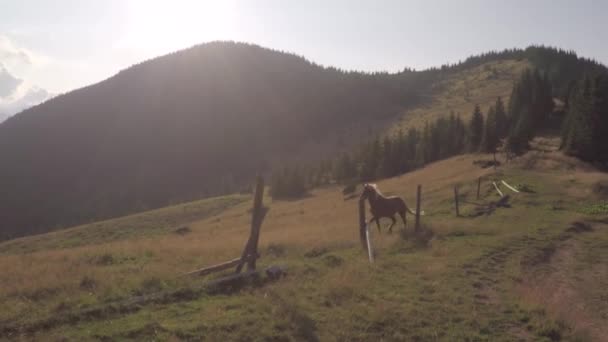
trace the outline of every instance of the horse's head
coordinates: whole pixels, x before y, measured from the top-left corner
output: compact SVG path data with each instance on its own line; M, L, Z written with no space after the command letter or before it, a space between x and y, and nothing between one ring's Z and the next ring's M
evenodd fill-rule
M377 194L377 190L375 184L371 184L365 183L363 186L363 190L360 197L360 200L365 200L369 198L375 199L373 198L375 198Z

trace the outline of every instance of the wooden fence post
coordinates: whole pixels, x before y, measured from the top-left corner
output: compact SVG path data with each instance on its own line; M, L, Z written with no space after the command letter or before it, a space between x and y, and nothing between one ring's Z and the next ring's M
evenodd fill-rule
M240 273L245 262L248 262L248 270L255 270L256 266L256 257L258 253L258 245L260 228L267 210L263 206L264 181L262 177L258 175L256 182L256 186L254 196L254 201L252 211L251 231L250 236L242 254L240 262L236 269L236 273Z
M359 225L360 239L363 249L367 249L366 224L365 204L365 200L359 200Z
M419 231L420 223L420 212L421 192L421 185L418 185L417 188L416 207L416 212L415 227L415 231L418 232Z
M477 200L479 200L480 196L480 189L481 181L481 177L478 178L477 191Z
M359 200L359 224L360 238L363 248L367 250L370 263L374 263L374 257L373 248L371 242L371 234L369 228L369 226L366 221L365 214L365 200Z
M459 215L460 217L459 210L459 202L458 189L458 185L455 185L454 188L454 194L455 208L457 218Z
M366 225L366 229L365 230L366 232L367 248L369 260L370 264L374 262L374 255L373 248L371 242L371 235L369 227L369 225Z

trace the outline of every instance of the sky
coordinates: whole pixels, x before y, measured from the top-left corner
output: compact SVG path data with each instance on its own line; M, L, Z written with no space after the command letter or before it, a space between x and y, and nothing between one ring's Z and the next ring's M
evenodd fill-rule
M47 97L99 82L136 63L197 44L217 40L244 41L283 51L292 52L318 63L353 70L376 71L399 71L406 67L420 69L463 60L468 56L486 51L540 44L561 47L608 64L608 45L605 39L608 28L608 1L598 0L565 1L561 0L510 1L486 0L357 1L237 0L210 1L182 0L159 1L149 0L0 0L0 113L25 98L28 105Z

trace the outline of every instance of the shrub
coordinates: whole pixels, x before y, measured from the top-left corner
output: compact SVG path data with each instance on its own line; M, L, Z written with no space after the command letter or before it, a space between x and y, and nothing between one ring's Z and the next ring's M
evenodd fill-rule
M82 278L79 285L81 289L91 291L95 289L97 285L97 284L96 280L92 277L87 275Z

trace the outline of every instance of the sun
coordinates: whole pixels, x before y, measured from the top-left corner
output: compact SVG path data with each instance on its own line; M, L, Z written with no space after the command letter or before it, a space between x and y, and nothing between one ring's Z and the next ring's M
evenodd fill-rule
M128 44L133 48L139 48L154 53L166 53L184 48L207 41L216 40L230 40L235 19L236 7L232 1L196 1L192 0L158 1L135 0L126 2L127 8L127 21L126 30L123 40L123 44Z

